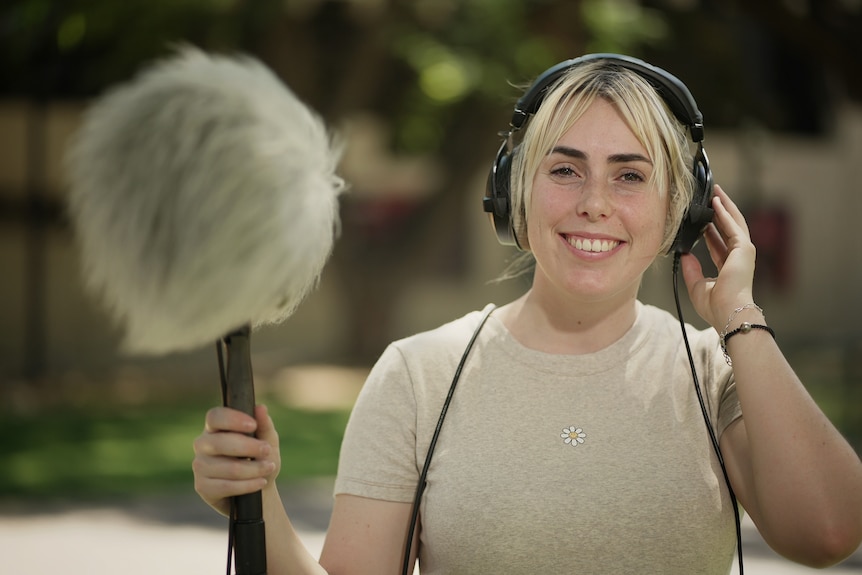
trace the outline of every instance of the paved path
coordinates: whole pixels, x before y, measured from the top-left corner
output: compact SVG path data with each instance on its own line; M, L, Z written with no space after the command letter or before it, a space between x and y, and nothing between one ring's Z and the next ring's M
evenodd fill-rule
M18 575L151 575L155 574L216 575L226 571L227 528L226 521L211 511L193 495L153 497L113 504L45 503L36 507L8 501L0 503L0 572ZM319 553L329 515L331 482L322 481L283 489L283 494L298 530L313 553ZM862 549L842 565L822 571L801 567L780 558L765 545L750 522L744 523L744 564L747 575L812 575L817 572L832 575L862 575ZM735 565L732 574L739 572Z

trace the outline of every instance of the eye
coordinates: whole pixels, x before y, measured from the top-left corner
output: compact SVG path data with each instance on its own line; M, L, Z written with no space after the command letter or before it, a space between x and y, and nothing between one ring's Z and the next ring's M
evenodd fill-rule
M567 163L556 163L549 166L548 172L548 176L550 180L560 185L569 185L577 182L581 180L583 176L583 172L574 164L566 162Z
M552 175L564 177L576 175L574 169L570 166L560 166L551 170L550 172Z
M640 172L634 171L626 171L622 173L621 178L624 182L633 183L640 183L645 181L644 176Z

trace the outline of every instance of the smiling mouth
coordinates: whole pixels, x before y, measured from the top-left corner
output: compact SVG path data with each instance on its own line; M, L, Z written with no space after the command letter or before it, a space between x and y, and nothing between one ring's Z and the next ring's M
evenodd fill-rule
M595 239L591 240L587 239L568 237L567 239L568 243L578 250L595 253L607 252L616 248L621 243L617 240Z

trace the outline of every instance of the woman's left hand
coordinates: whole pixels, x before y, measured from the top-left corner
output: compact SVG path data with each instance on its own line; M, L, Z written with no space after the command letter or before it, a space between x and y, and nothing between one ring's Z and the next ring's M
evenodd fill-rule
M750 237L749 229L740 210L720 186L716 185L712 206L715 211L713 222L707 226L704 235L711 259L719 272L716 278L704 277L701 264L695 256L689 253L682 256L681 262L683 275L691 301L698 314L718 331L724 330L726 320L734 309L753 302L753 281L756 251Z

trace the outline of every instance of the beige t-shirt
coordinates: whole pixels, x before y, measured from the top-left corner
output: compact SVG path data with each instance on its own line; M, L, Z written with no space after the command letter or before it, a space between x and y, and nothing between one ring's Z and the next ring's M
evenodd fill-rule
M518 343L492 314L484 327L466 363L435 449L421 506L419 559L422 575L452 574L724 574L729 572L735 549L734 512L698 406L678 320L660 309L640 304L635 325L617 342L593 355L554 355L531 350ZM428 446L459 360L481 314L474 312L442 327L390 344L372 371L357 402L344 437L335 492L399 502L412 502ZM730 369L723 360L715 331L687 329L708 412L718 435L741 414Z

